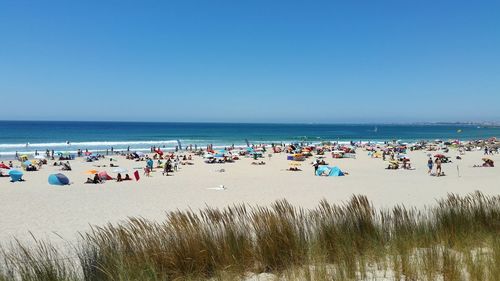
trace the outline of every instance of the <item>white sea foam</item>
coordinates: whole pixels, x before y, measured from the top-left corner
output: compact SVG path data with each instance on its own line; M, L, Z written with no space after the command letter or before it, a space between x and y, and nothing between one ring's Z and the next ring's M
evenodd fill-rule
M116 146L139 145L144 145L151 144L149 145L177 144L177 140L160 140L156 141L152 140L146 141L102 141L80 142L70 142L69 144L66 142L42 143L5 144L0 144L0 148L15 148L38 147L68 147L66 148L75 147L89 147Z
M21 155L34 155L36 150L42 155L45 149L67 152L72 154L76 154L78 149L88 149L94 152L104 152L113 146L115 151L123 151L130 146L130 151L138 151L149 152L152 146L162 147L163 151L173 151L178 144L178 140L145 140L143 141L99 141L77 142L70 142L69 144L65 142L29 143L28 145L19 143L15 144L0 144L0 157L5 156L12 156L16 154ZM192 143L194 149L195 143L199 148L203 148L209 144L213 144L213 149L221 149L229 147L234 144L235 148L244 148L248 145L242 141L236 142L213 140L203 139L205 140L179 139L184 149ZM254 144L266 143L264 144L278 143L291 144L299 141L285 140L276 141L249 140L249 143ZM321 142L313 142L313 144L318 144Z

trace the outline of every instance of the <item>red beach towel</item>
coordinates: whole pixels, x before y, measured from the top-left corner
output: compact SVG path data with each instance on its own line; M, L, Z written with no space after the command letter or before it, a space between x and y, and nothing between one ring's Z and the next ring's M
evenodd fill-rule
M140 178L139 173L140 172L136 171L134 172L134 176L137 182Z

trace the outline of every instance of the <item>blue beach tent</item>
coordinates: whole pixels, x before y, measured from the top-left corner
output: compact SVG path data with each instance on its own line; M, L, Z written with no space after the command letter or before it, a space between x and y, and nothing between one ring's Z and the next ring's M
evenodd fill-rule
M48 180L49 184L54 185L69 185L69 179L64 175L60 173L56 174L53 174L49 175Z
M21 171L15 170L10 170L9 173L8 173L11 178L11 181L14 182L20 181L22 179L23 173Z
M344 174L340 169L339 167L335 166L319 166L317 170L316 171L316 175L319 176L326 174L329 176L344 176Z

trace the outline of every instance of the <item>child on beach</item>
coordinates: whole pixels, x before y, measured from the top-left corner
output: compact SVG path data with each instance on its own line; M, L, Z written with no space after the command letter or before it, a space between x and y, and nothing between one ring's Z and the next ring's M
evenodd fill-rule
M429 175L432 171L433 165L433 161L431 157L430 156L427 163L428 168L429 168L428 173Z

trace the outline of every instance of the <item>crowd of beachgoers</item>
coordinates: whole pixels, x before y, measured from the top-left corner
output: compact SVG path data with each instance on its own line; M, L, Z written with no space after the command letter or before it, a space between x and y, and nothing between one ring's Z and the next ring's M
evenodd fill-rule
M116 150L112 147L103 151L90 151L86 149L78 149L76 154L65 152L46 151L42 154L37 151L32 155L15 155L15 159L0 162L0 176L5 177L10 177L12 182L24 181L23 172L34 172L41 169L46 165L59 166L61 172L73 170L70 162L77 159L87 162L96 162L95 168L84 172L89 175L85 183L94 184L102 183L109 180L124 181L135 179L137 181L143 176L149 177L153 173L159 172L163 175L168 176L177 171L181 165L194 165L192 157L202 157L207 164L233 163L243 158L253 158L252 165L263 165L275 155L285 154L289 163L288 171L301 171L304 163L313 167L316 176L341 176L350 174L334 166L329 166L326 159L355 158L357 153L364 151L372 158L379 158L387 163L386 169L393 170L403 169L408 170L414 169L411 159L408 155L408 151L428 151L427 173L432 176L446 176L443 164L461 160L461 156L470 151L484 151L484 157L473 167L494 167L494 160L488 156L499 153L500 143L495 137L481 140L467 141L451 140L447 141L439 140L408 143L399 141L373 142L325 142L317 144L305 143L293 143L289 144L277 143L248 145L247 147L237 147L233 145L222 149L214 149L212 145L208 145L204 148L190 145L183 148L177 146L171 150L161 147L151 146L149 154L140 151L122 150ZM115 163L118 156L128 160L143 163L141 167L131 172ZM101 167L111 167L116 176L112 177L106 172L97 170ZM61 185L61 181L48 179L51 184ZM448 155L451 148L458 153L453 157ZM64 178L64 174L57 174L58 179ZM62 183L69 184L69 180L64 179ZM109 164L102 164L105 160Z

